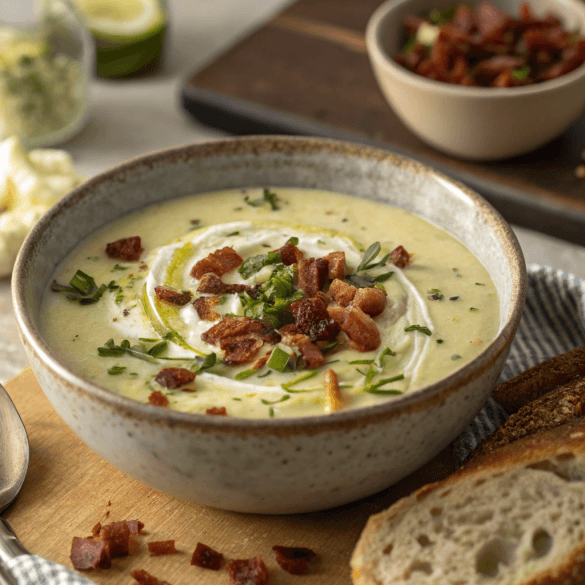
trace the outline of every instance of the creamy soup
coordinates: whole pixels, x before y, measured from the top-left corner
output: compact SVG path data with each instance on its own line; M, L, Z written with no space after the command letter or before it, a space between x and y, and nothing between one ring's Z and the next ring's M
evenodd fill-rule
M380 403L438 381L476 357L497 334L499 308L496 290L484 266L453 236L404 210L330 192L281 188L220 191L162 203L129 216L90 236L58 267L43 300L43 334L60 359L74 371L101 386L135 400L188 412L256 418L313 415ZM138 260L126 260L119 240L140 237Z

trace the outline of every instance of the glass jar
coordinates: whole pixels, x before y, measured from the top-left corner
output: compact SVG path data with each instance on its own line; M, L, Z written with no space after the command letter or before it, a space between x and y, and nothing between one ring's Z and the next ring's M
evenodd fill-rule
M94 60L94 51L92 39L75 7L66 0L3 0L0 4L0 138L4 139L10 136L18 136L28 149L58 144L66 140L79 131L86 120L88 107L88 81Z

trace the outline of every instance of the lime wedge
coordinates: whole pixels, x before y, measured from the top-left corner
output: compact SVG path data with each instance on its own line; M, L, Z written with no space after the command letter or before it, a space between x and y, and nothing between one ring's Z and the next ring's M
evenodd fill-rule
M162 4L162 0L74 0L96 42L97 74L106 77L120 77L150 73L159 66L167 22L167 16Z

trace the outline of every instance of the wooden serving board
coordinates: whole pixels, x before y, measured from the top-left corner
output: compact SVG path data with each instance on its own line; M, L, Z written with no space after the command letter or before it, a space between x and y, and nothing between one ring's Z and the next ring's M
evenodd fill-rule
M44 395L31 370L27 369L5 386L17 407L27 430L31 450L29 471L19 497L3 515L10 523L24 544L31 552L68 566L72 536L88 536L95 523L137 518L145 524L144 536L138 537L139 546L132 556L114 559L111 569L86 574L99 584L132 584L130 573L135 568L143 568L156 577L175 585L228 585L228 576L224 568L217 572L190 566L190 559L197 542L202 542L223 553L227 559L244 558L261 555L270 571L269 585L351 585L349 561L353 548L368 517L425 483L444 477L453 470L453 462L447 450L416 473L381 493L353 504L318 513L280 516L248 515L209 508L165 495L126 476L88 448L60 419ZM274 544L311 547L319 556L311 564L310 572L302 577L290 575L277 566L271 549ZM178 555L149 558L146 542L175 539Z
M364 33L369 18L382 0L298 0L282 13L186 79L182 94L183 106L200 121L238 134L284 133L339 138L379 146L408 155L429 164L466 183L484 195L510 222L585 245L585 180L576 178L574 171L582 163L581 152L585 150L585 115L559 138L533 153L504 161L489 163L467 162L444 155L424 144L403 125L386 102L375 80L366 52Z

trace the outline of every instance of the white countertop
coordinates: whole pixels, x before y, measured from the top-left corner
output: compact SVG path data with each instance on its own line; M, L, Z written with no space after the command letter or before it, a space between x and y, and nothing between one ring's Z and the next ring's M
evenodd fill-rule
M117 81L95 80L92 85L89 121L80 134L60 147L71 153L77 170L84 175L92 176L131 157L162 148L224 137L225 133L199 125L182 110L179 103L179 94L182 80L194 69L201 66L288 4L288 0L167 0L171 20L169 42L166 49L164 70L156 76L144 79ZM526 229L514 227L528 263L539 263L563 269L585 280L585 248L567 243ZM0 279L0 382L5 382L19 373L28 363L18 337L10 300L10 284L8 279Z

